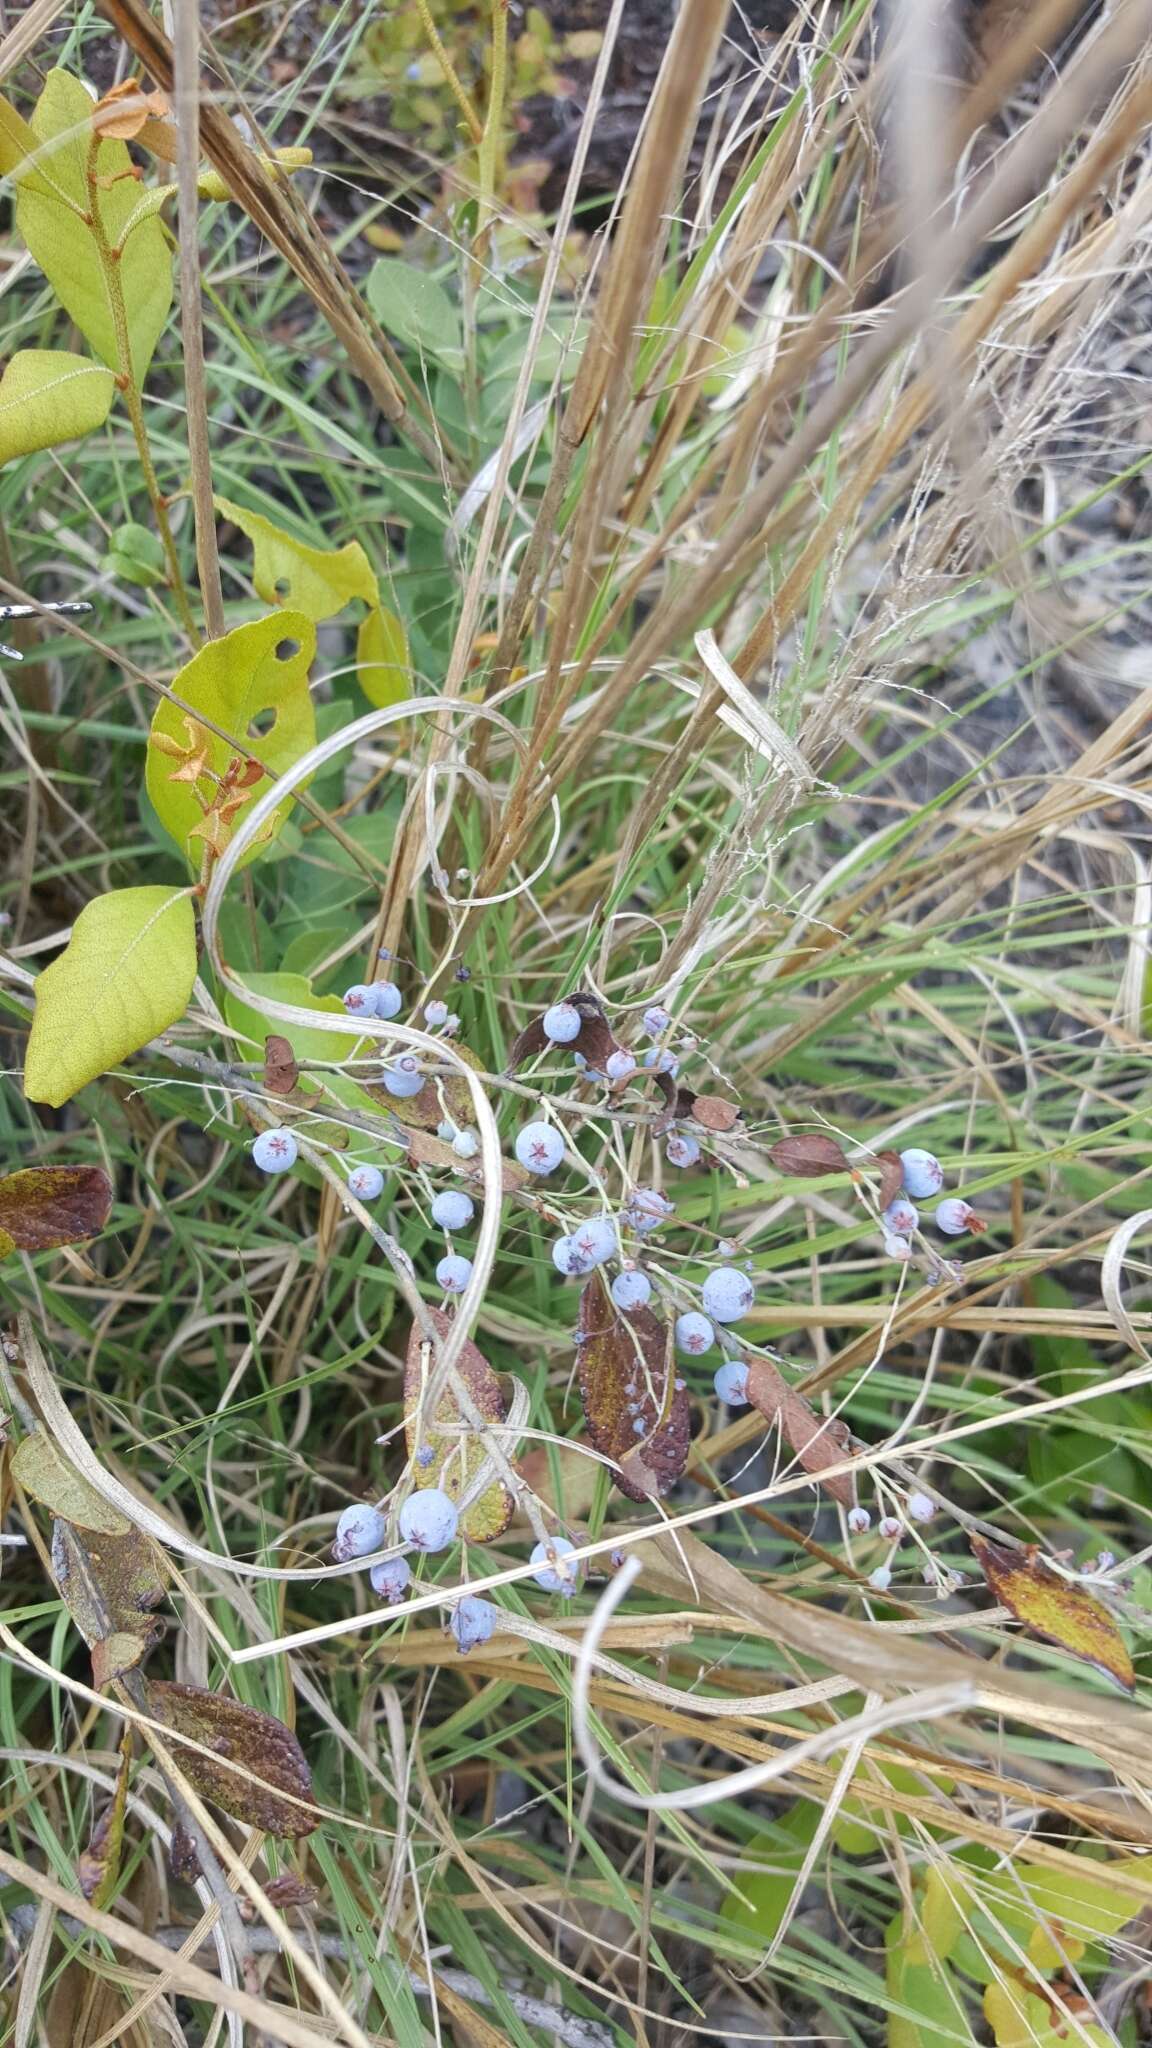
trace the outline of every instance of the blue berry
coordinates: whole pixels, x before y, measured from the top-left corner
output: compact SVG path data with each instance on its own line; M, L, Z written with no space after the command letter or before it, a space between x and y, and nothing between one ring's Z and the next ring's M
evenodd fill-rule
M449 1623L450 1630L462 1654L490 1640L500 1618L500 1610L490 1601L474 1596L464 1596L454 1608Z
M555 1127L542 1121L537 1121L524 1126L516 1136L514 1148L517 1159L527 1170L542 1176L552 1174L564 1158L565 1147L562 1135Z
M674 1132L668 1137L665 1148L665 1155L669 1163L675 1167L683 1169L689 1168L698 1162L701 1156L701 1149L697 1140L691 1134Z
M646 1274L637 1270L628 1270L620 1273L613 1279L610 1290L613 1300L617 1307L626 1312L646 1305L651 1298L652 1286Z
M474 1205L470 1197L462 1191L449 1189L436 1194L431 1205L432 1220L443 1228L456 1231L464 1229L472 1220L474 1213Z
M373 1590L390 1604L398 1604L411 1582L411 1569L405 1557L396 1557L381 1561L370 1568L369 1577Z
M479 1141L475 1131L466 1128L457 1131L451 1142L454 1154L463 1159L469 1159L475 1156L479 1149Z
M702 1288L702 1301L705 1311L712 1320L724 1324L736 1323L746 1314L754 1302L754 1288L748 1276L734 1267L721 1267L707 1275Z
M647 1008L643 1014L643 1025L646 1032L653 1037L659 1037L671 1028L672 1018L665 1008L657 1004Z
M883 1240L883 1248L886 1255L901 1262L907 1262L911 1254L911 1247L908 1239L893 1233L886 1233Z
M732 1360L718 1368L714 1375L714 1389L719 1399L729 1406L747 1405L748 1399L747 1385L748 1379L748 1367L744 1361Z
M351 1015L368 1017L376 1015L375 1002L375 989L372 985L357 984L348 988L344 993L342 999L345 1008Z
M382 1078L384 1087L389 1094L398 1099L411 1098L420 1093L425 1083L417 1062L413 1056L405 1055L383 1070Z
M399 1014L403 1006L403 999L399 987L391 981L382 981L373 985L374 1012L379 1019L386 1021L393 1019Z
M582 1021L579 1011L570 1002L561 1002L550 1007L543 1015L542 1028L546 1037L555 1044L571 1044L579 1035Z
M263 1173L276 1174L289 1170L296 1162L298 1154L297 1140L291 1131L283 1128L273 1128L262 1131L255 1139L252 1146L252 1157L255 1164Z
M426 1468L434 1461L435 1453L434 1449L428 1445L422 1445L414 1453L416 1464L422 1468ZM380 1442L387 1439L379 1439Z
M900 1153L905 1189L908 1196L917 1201L929 1199L939 1193L944 1183L944 1172L937 1158L928 1151L917 1148L911 1148Z
M892 1575L891 1568L886 1565L879 1565L869 1575L869 1583L872 1588L879 1592L887 1591L891 1583Z
M668 1048L656 1046L649 1049L644 1056L644 1065L647 1069L675 1076L679 1070L679 1061Z
M693 1310L680 1315L676 1320L675 1327L676 1346L679 1350L694 1355L701 1355L712 1348L715 1338L713 1326L706 1316Z
M904 1197L898 1197L882 1212L881 1219L887 1233L907 1238L911 1236L918 1226L919 1218L915 1205Z
M903 1535L903 1525L899 1518L889 1515L884 1515L878 1523L878 1533L885 1541L900 1541Z
M424 1018L429 1027L435 1029L445 1025L450 1014L447 1004L441 1000L433 1000L424 1007Z
M570 1240L574 1252L584 1264L584 1270L590 1270L615 1254L617 1250L617 1235L613 1223L605 1216L590 1219L573 1232Z
M582 1277L588 1273L595 1262L586 1260L577 1248L572 1235L563 1235L553 1243L551 1254L553 1263L559 1273L566 1278Z
M867 1533L871 1526L871 1515L867 1508L858 1505L852 1507L847 1513L847 1526L853 1534L861 1535Z
M352 1169L348 1176L348 1185L351 1192L360 1200L365 1202L376 1201L384 1190L385 1181L382 1171L374 1165L362 1165Z
M337 1562L346 1562L357 1557L368 1555L383 1548L387 1538L387 1524L384 1515L376 1508L366 1503L356 1503L345 1509L338 1520L332 1554Z
M946 1235L957 1236L972 1230L977 1220L976 1213L964 1199L955 1196L940 1202L935 1210L934 1219L939 1229Z
M618 1049L607 1056L605 1063L605 1072L608 1079L614 1081L624 1081L636 1071L637 1061L634 1055L626 1049Z
M921 1491L914 1491L908 1495L906 1503L907 1512L914 1520L925 1523L933 1519L936 1513L936 1504L931 1497Z
M439 1488L430 1488L410 1493L399 1512L399 1526L400 1539L421 1551L434 1552L445 1549L455 1540L458 1523L457 1508L449 1496Z
M624 1213L625 1219L635 1231L643 1235L649 1234L657 1229L673 1215L675 1205L658 1190L648 1187L635 1187L629 1197Z
M436 1265L436 1278L443 1291L450 1293L462 1293L466 1288L471 1278L473 1270L472 1261L458 1254L446 1254Z
M442 1031L445 1036L453 1036L460 1030L461 1019L457 1013L449 1012L443 1021Z
M554 1536L546 1543L537 1543L532 1550L530 1564L537 1568L533 1574L536 1583L545 1591L559 1593L569 1597L576 1591L578 1567L568 1566L561 1562L573 1552L575 1545L563 1536Z

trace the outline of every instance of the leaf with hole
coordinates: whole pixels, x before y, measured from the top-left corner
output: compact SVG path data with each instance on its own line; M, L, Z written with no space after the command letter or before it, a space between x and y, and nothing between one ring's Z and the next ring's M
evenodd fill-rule
M435 1363L431 1347L418 1323L413 1323L408 1343L404 1379L405 1431L410 1458L420 1449L432 1450L432 1460L414 1468L418 1488L439 1487L457 1502L469 1490L486 1462L482 1439L468 1421L451 1386L442 1394L434 1414L427 1414L422 1392ZM460 1354L458 1370L476 1409L486 1422L501 1423L507 1416L507 1403L499 1377L470 1338ZM477 1543L492 1541L506 1530L515 1505L511 1494L500 1480L494 1480L460 1515L460 1532L466 1540ZM439 1338L444 1339L452 1329L453 1317L432 1307L427 1312Z
M217 495L214 501L217 512L238 527L254 547L253 582L258 595L267 603L293 609L317 623L334 616L350 602L360 598L371 608L380 602L377 577L360 542L352 541L338 549L315 549L285 532L264 516Z
M106 1225L112 1201L112 1185L104 1170L95 1166L25 1168L0 1179L0 1228L20 1250L39 1251L82 1241L97 1235Z
M580 1308L578 1365L581 1401L593 1446L617 1464L616 1483L628 1498L641 1502L665 1495L684 1471L691 1442L691 1409L686 1387L678 1379L668 1328L645 1306L623 1315L616 1308L603 1275L595 1271L583 1289Z
M176 1022L184 1013L191 995L197 966L195 919L189 891L148 885L112 892L89 903L79 915L64 953L36 979L36 1007L26 1053L24 1083L27 1098L56 1107Z
M173 1759L198 1792L247 1825L276 1836L299 1837L312 1833L320 1817L312 1808L313 1790L308 1765L295 1734L274 1716L197 1686L156 1680L147 1686L148 1711L166 1728L215 1752L210 1757L179 1742L172 1745Z
M315 720L307 675L315 653L315 626L302 612L287 611L241 626L204 646L172 680L173 699L160 702L153 718L147 754L147 790L161 822L198 870L202 860L206 811L220 804L222 786L231 772L235 796L229 802L224 835L230 838L273 779L288 770L315 742ZM246 866L278 831L294 801L286 796L240 864ZM262 765L252 781L241 784L237 772L252 756Z
M787 1384L771 1360L753 1359L747 1367L747 1398L772 1424L778 1424L785 1441L794 1452L803 1470L824 1485L827 1493L849 1510L855 1503L855 1481L851 1472L825 1477L828 1468L842 1463L848 1452L851 1437L846 1424L839 1418L829 1419L816 1415L807 1399Z
M81 438L102 426L110 411L115 391L115 376L109 368L86 357L63 351L31 349L14 353L0 378L0 465L25 455Z
M1031 1547L1019 1550L995 1543L976 1533L970 1537L971 1548L995 1597L1029 1630L1079 1660L1089 1663L1127 1691L1135 1689L1135 1672L1130 1654L1116 1622L1103 1602L1083 1586L1065 1579Z
M96 139L93 102L81 81L60 70L50 71L30 122L38 150L33 176L16 169L16 226L71 319L104 362L116 372L130 371L138 387L143 381L172 304L172 248L159 220L140 208L140 189L125 142Z

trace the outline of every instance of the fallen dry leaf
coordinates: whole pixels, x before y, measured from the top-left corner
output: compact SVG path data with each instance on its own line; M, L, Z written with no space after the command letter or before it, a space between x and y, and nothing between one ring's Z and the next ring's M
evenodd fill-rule
M878 1197L878 1206L885 1210L901 1192L903 1185L903 1168L899 1153L889 1148L876 1154L875 1158L881 1169Z
M461 1436L457 1429L464 1419L451 1388L445 1390L434 1415L417 1418L421 1392L433 1361L419 1325L414 1322L407 1347L404 1387L406 1437L411 1458L421 1447L434 1453L428 1464L414 1466L418 1488L440 1487L457 1502L485 1462L484 1447L472 1430ZM514 1509L514 1498L501 1481L495 1480L460 1516L460 1532L466 1540L477 1543L495 1540L507 1527ZM487 1422L502 1422L508 1411L500 1379L473 1341L467 1340L457 1364L476 1407ZM427 1312L441 1339L452 1329L452 1316L431 1307ZM451 1426L452 1433L442 1433L437 1424Z
M688 1117L713 1133L725 1133L734 1129L741 1119L742 1111L738 1104L717 1096L700 1094L689 1097Z
M273 1716L201 1687L155 1680L147 1685L147 1710L167 1728L196 1740L217 1754L209 1758L181 1744L173 1746L174 1760L199 1793L248 1825L277 1836L303 1836L315 1830L319 1817L296 1802L314 1800L309 1768L295 1734Z
M843 1149L836 1140L823 1133L790 1135L775 1142L768 1150L768 1157L779 1173L799 1177L816 1177L831 1172L849 1171L849 1163Z
M296 1087L299 1079L299 1067L288 1039L275 1035L268 1035L265 1040L265 1059L264 1086L267 1092L282 1096L291 1095Z
M848 1426L840 1419L830 1420L816 1414L807 1400L785 1382L775 1365L766 1360L752 1360L747 1367L747 1398L773 1425L778 1423L783 1436L805 1472L821 1483L838 1503L849 1509L855 1504L856 1493L854 1476L849 1472L823 1479L826 1468L843 1462L851 1442Z
M579 1379L582 1404L593 1446L618 1464L617 1484L628 1497L640 1502L666 1494L684 1470L690 1446L691 1408L686 1388L677 1379L669 1331L647 1307L623 1314L615 1307L602 1273L593 1273L582 1292L579 1325Z
M1093 1665L1127 1691L1134 1690L1135 1674L1132 1660L1116 1622L1104 1603L1082 1586L1063 1579L1032 1547L1015 1550L973 1533L970 1544L992 1593L1024 1626L1077 1659Z
M0 1179L0 1232L6 1233L20 1250L39 1251L77 1242L98 1234L106 1225L114 1192L106 1172L94 1166L26 1168Z

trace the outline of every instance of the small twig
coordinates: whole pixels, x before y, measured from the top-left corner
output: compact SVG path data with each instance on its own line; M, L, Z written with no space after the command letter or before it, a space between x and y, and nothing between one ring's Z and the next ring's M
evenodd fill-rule
M177 152L180 307L188 441L199 582L208 638L218 638L224 633L224 614L215 526L206 394L200 283L199 213L197 183L199 155L199 0L184 0L174 11L173 39Z

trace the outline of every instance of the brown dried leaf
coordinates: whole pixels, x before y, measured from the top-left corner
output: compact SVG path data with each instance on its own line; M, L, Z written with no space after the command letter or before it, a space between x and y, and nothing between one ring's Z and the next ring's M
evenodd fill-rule
M537 1018L521 1032L514 1041L509 1053L505 1069L506 1074L513 1075L525 1060L544 1051L550 1043L544 1033L541 1020Z
M286 1871L264 1885L265 1898L280 1910L294 1906L305 1907L313 1905L318 1897L317 1888L300 1878L295 1872Z
M1065 1580L1031 1547L1020 1550L997 1544L977 1534L970 1535L971 1548L995 1597L1027 1628L1079 1660L1091 1664L1127 1691L1135 1689L1135 1673L1130 1653L1108 1608L1084 1587Z
M419 1488L439 1487L457 1502L486 1461L483 1446L473 1431L454 1433L464 1419L450 1387L444 1392L434 1415L424 1415L422 1431L418 1418L422 1391L434 1360L418 1323L413 1324L407 1349L404 1385L407 1448L413 1459L418 1448L431 1449L434 1457L425 1465L415 1464L416 1483ZM477 1408L486 1421L502 1422L508 1410L500 1379L474 1343L468 1339L459 1358L459 1371ZM465 1540L478 1543L492 1541L506 1530L514 1509L513 1496L497 1479L461 1514L460 1529ZM452 1327L452 1317L439 1309L427 1310L438 1336L445 1339ZM437 1424L453 1426L453 1434L442 1434Z
M878 1206L884 1210L900 1195L903 1185L903 1167L899 1153L891 1149L885 1149L874 1155L881 1169L878 1197Z
M121 1535L75 1527L70 1521L59 1518L53 1522L51 1557L54 1578L76 1627L92 1651L97 1685L140 1662L159 1634L160 1623L147 1618L165 1595L162 1554L143 1532L130 1527Z
M849 1163L843 1149L836 1140L823 1133L790 1135L776 1142L768 1149L768 1157L779 1172L786 1175L805 1178L821 1176L830 1172L849 1171Z
M216 1753L210 1758L182 1745L174 1745L174 1758L197 1791L246 1824L278 1836L302 1836L314 1831L320 1815L308 1810L314 1797L310 1772L296 1736L279 1719L227 1697L196 1686L156 1680L147 1684L147 1710L166 1727L204 1745Z
M171 110L165 97L159 90L149 91L137 79L126 79L110 89L95 105L92 112L93 124L102 137L127 141L136 138L150 121L168 116Z
M120 1867L129 1777L132 1755L132 1728L126 1724L120 1744L120 1757L114 1794L94 1825L88 1844L78 1860L77 1874L82 1895L97 1909L104 1907L114 1894Z
M268 1035L265 1040L265 1059L264 1086L267 1092L281 1096L291 1095L299 1081L299 1067L291 1046L286 1038L276 1035Z
M690 1107L687 1113L693 1120L708 1130L717 1133L730 1132L741 1121L742 1113L739 1105L720 1097L708 1095L696 1095L690 1098Z
M92 1647L92 1664L93 1684L96 1690L103 1691L111 1681L140 1665L152 1645L155 1633L154 1629L147 1634L118 1631L96 1641Z
M482 1186L484 1177L482 1162L478 1156L471 1161L461 1160L453 1151L451 1145L431 1132L417 1129L408 1132L408 1156L413 1162L452 1172ZM517 1193L529 1184L533 1176L515 1160L502 1159L501 1183L504 1194Z
M855 1503L855 1480L851 1472L824 1479L826 1468L842 1463L850 1447L850 1432L842 1419L829 1420L816 1414L807 1400L787 1384L771 1361L754 1359L748 1362L747 1393L750 1403L757 1407L770 1423L777 1424L804 1471L823 1484L831 1496L849 1510Z
M112 1201L113 1187L105 1171L94 1166L27 1168L0 1179L0 1228L21 1250L38 1251L78 1242L100 1233L107 1221Z
M582 1021L577 1039L562 1047L554 1048L543 1031L542 1017L534 1020L518 1035L510 1051L505 1071L512 1075L526 1059L552 1049L568 1054L581 1053L593 1066L602 1068L608 1056L614 1051L620 1049L598 999L588 992L578 991L564 999L579 1011Z
M641 1502L665 1495L683 1472L691 1443L691 1409L687 1390L677 1380L670 1335L665 1325L646 1307L623 1314L616 1309L603 1276L598 1271L589 1278L581 1295L579 1327L579 1379L582 1404L593 1446L618 1464L617 1483L628 1498Z

